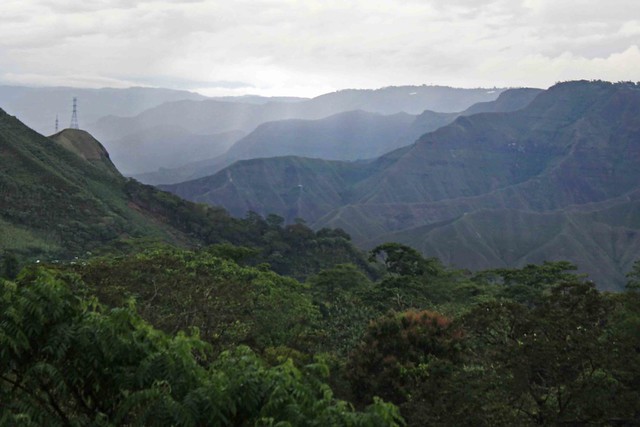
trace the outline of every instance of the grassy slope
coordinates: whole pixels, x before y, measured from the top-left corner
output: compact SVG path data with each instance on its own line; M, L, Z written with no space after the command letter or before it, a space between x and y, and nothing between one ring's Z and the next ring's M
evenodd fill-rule
M0 242L1 249L12 249L24 254L49 254L53 256L80 255L106 242L125 237L146 237L174 242L190 240L185 234L171 226L166 218L152 214L136 204L130 197L131 184L114 170L107 158L99 159L102 147L85 132L66 131L56 136L57 143L31 130L14 118L0 111L0 219L2 223L3 236ZM149 188L145 190L153 194L158 192ZM72 152L63 146L77 150Z

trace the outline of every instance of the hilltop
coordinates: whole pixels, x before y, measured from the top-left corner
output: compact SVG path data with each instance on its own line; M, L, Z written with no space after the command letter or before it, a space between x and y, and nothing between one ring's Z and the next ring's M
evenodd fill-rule
M119 172L112 162L108 153L104 146L91 135L87 132L79 129L65 129L49 137L49 138L64 148L74 153L87 162L104 171L115 176L120 176Z

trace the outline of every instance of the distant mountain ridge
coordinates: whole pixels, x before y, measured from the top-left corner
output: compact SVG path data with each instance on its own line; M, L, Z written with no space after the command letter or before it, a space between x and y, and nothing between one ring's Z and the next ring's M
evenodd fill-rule
M259 124L271 121L290 119L320 119L342 112L358 110L387 115L403 112L410 114L418 114L427 109L442 112L454 112L461 111L476 103L495 100L504 89L465 89L437 86L405 86L368 90L347 89L296 102L284 102L250 103L222 101L218 99L208 99L199 101L185 100L170 102L148 110L133 117L107 116L88 127L91 133L99 139L113 139L160 124L181 126L196 134L210 134L233 130L253 131Z
M164 103L179 100L202 100L207 98L194 92L157 88L134 87L121 89L117 88L87 89L89 88L4 86L0 85L0 107L8 113L16 116L29 127L45 135L53 134L55 130L55 120L57 114L59 121L59 130L63 129L69 126L72 110L72 97L78 97L78 115L80 126L85 129L89 129L89 125L105 115L116 114L125 116L136 115L148 109Z
M321 191L333 195L324 210L306 211L306 200L321 196L310 192L283 205L262 204L252 197L252 188L267 175L274 177L284 175L306 177L296 183L286 180L271 190L284 195L299 185L312 190L312 182L326 182L308 162L303 169L290 162L282 171L283 159L267 159L234 165L212 177L165 188L197 201L275 212L282 215L306 217L315 227L340 227L352 234L357 242L369 246L385 240L398 240L420 249L427 255L439 256L444 262L479 268L522 265L548 258L563 258L578 263L603 288L619 288L636 255L640 240L640 207L636 196L640 188L640 87L634 84L578 81L559 84L537 95L528 106L513 112L484 113L458 117L454 122L422 137L415 143L348 171L349 166L334 165L346 179L336 181L336 185ZM232 176L233 184L224 181L224 175Z
M402 112L387 116L376 113L369 113L359 110L335 114L324 119L316 120L293 119L262 124L255 131L238 141L227 151L226 156L232 159L246 159L264 157L275 157L294 153L299 156L320 158L328 160L354 160L377 157L395 148L393 142L416 117Z
M238 160L289 155L320 158L327 160L354 160L374 158L394 149L411 144L422 135L452 122L456 117L483 111L510 111L523 108L542 90L524 88L506 90L500 94L496 100L473 105L461 113L439 113L428 110L416 117L405 113L386 115L359 110L340 113L321 119L314 120L292 119L263 123L248 135L236 142L226 153L215 158L201 160L172 169L164 168L156 172L133 175L141 181L152 185L176 183L212 174Z
M406 86L367 90L344 90L309 99L272 98L268 99L251 97L229 98L211 98L203 100L179 100L162 104L130 117L111 114L87 125L86 129L103 142L114 158L119 157L117 140L120 144L134 135L141 135L159 127L178 127L193 135L212 135L234 131L240 131L248 134L264 123L292 119L317 120L341 113L358 110L385 115L393 115L398 113L417 114L428 108L443 111L447 111L453 108L462 110L477 102L495 100L503 89L463 89L435 86ZM140 169L130 171L134 176L154 169L144 166L142 158ZM174 145L183 145L183 139L175 139ZM204 160L196 157L184 163ZM154 151L163 150L159 145ZM151 178L148 182L159 182ZM164 164L162 168L173 167ZM135 144L135 139L131 139L131 144ZM193 138L185 134L186 139Z

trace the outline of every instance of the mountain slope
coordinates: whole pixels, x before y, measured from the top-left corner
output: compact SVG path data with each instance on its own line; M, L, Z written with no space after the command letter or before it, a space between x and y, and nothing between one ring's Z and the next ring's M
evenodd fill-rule
M627 200L620 200L592 210L577 208L544 212L507 209L482 209L467 213L448 221L409 228L393 233L383 234L367 242L366 247L388 241L401 241L440 259L446 263L473 269L481 269L488 265L494 267L505 267L538 263L548 260L570 260L577 263L601 289L618 290L626 281L624 274L629 270L640 252L640 193L636 193ZM625 214L630 221L618 221L614 218Z
M350 175L344 170L341 176L350 177L323 192L341 195L323 204L327 210L313 212L314 227L332 226L346 229L361 245L370 246L385 240L398 240L422 249L426 255L438 255L461 266L490 267L518 266L545 258L565 258L577 263L605 288L621 287L624 272L628 270L640 235L637 221L618 223L610 218L625 212L636 212L634 194L640 190L640 86L633 84L580 81L559 84L540 94L525 107L513 112L484 113L458 117L454 122L420 138L414 145L397 150L370 162L356 165L358 172ZM244 194L246 206L252 204L246 189L258 184L252 180L252 170L246 170L244 180L233 174L239 183L234 193L216 193L216 189L201 187L211 195L208 201L223 205L236 204L238 194ZM254 166L279 174L273 159L265 159ZM281 206L268 206L277 213L285 213L295 205L285 203ZM320 181L322 176L310 174L307 179Z
M223 222L227 214L215 209L203 209L176 197L122 177L113 166L100 143L83 131L67 129L49 139L28 128L15 118L0 110L0 243L0 250L11 250L23 255L49 258L78 256L112 242L134 238L144 238L188 245L203 241L193 227L204 229L217 226L209 222L216 218Z
M473 106L461 113L439 113L427 110L410 121L410 115L399 113L387 116L358 110L335 114L324 119L312 120L293 119L263 123L247 136L239 140L224 154L213 158L185 164L177 168L163 168L155 172L133 175L136 179L149 184L172 184L211 175L241 159L281 156L295 156L314 157L330 160L352 160L374 158L384 153L413 143L422 135L452 122L456 117L484 111L512 111L525 107L541 90L540 89L512 89L502 92L495 101L483 102Z
M263 215L274 212L284 217L286 221L290 222L299 217L311 222L319 218L319 214L330 210L344 202L348 196L346 189L349 182L360 179L368 170L365 163L359 165L351 163L294 157L275 157L266 162L262 159L242 160L211 176L180 184L160 186L186 199L201 203L215 204L219 201L225 201L225 208L233 215L244 216L247 211L253 211Z
M427 110L418 115L410 127L400 138L396 145L400 146L412 144L421 136L453 122L458 116L467 116L480 113L491 112L510 112L519 110L527 106L543 90L532 88L518 88L503 91L495 100L475 103L460 113L446 113Z
M472 105L460 114L467 116L480 113L497 112L511 112L519 110L530 104L540 93L545 92L541 89L535 88L517 88L506 90L500 93L496 100L492 101L479 102Z
M427 202L486 194L496 190L527 182L526 187L518 187L528 201L525 205L534 210L558 208L573 203L583 203L615 196L632 189L638 184L637 174L638 154L637 134L640 121L637 114L640 109L640 92L636 86L581 82L573 82L555 86L539 96L526 108L512 113L480 114L459 118L450 125L422 137L407 153L366 182L359 184L357 197L360 203Z
M593 203L607 203L616 199L617 209L634 210L632 194L640 187L640 90L636 85L574 82L556 86L537 98L528 108L511 114L478 115L458 119L451 125L426 136L391 165L357 185L354 198L356 202L324 217L317 225L340 226L351 232L362 230L353 237L370 245L389 239L411 244L427 253L457 264L480 268L517 265L548 259L566 258L579 264L604 288L615 288L624 284L624 277L637 253L639 224L609 224L607 218L614 213L609 208L591 213ZM523 247L515 254L503 251L514 244ZM371 240L372 230L378 230L379 234Z
M226 153L228 159L243 159L292 155L330 160L354 160L377 157L397 147L394 143L398 135L404 132L415 117L408 114L400 113L388 116L360 111L349 111L318 120L305 120L295 119L262 124L248 135L235 143Z

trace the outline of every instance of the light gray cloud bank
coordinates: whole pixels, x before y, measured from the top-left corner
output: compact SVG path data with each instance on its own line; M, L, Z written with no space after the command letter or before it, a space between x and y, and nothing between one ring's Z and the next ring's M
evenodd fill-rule
M326 0L219 0L213 1L143 0L3 0L0 4L0 82L5 84L97 86L165 85L212 94L312 95L345 87L375 87L404 84L444 84L460 86L548 86L559 80L577 79L640 80L640 2L625 0L446 0L364 0L348 1Z

